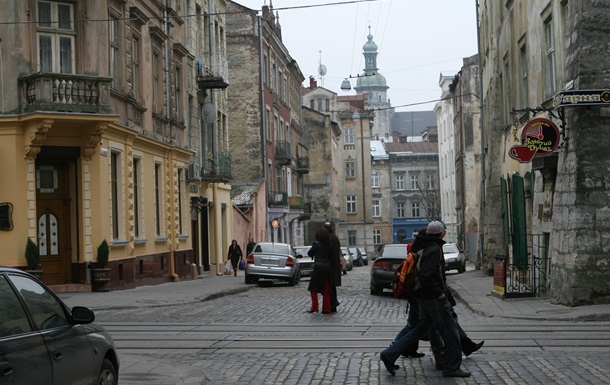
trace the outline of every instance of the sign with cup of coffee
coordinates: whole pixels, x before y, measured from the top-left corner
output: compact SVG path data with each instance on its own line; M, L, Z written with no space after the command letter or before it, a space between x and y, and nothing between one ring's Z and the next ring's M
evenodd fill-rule
M553 122L547 119L541 118L535 118L527 123L523 129L521 136L521 144L513 146L509 149L509 156L514 159L522 163L528 163L535 157L543 157L552 154L559 145L559 130Z

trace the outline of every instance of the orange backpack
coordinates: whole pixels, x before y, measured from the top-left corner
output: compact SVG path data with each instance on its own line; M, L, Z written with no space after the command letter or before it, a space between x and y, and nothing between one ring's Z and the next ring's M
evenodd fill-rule
M407 298L420 288L419 273L420 258L423 250L421 250L416 253L409 252L405 260L401 262L394 272L394 275L392 287L396 298Z

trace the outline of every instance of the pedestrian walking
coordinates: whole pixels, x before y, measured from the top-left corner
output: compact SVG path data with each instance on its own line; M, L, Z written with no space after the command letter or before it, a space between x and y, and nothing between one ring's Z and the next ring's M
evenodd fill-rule
M246 258L253 251L256 244L253 237L251 235L248 240L248 242L246 246Z
M233 266L234 276L237 276L238 264L239 262L243 257L242 251L236 240L234 239L231 244L228 251L228 258L231 262L232 268Z
M342 268L341 259L342 255L340 241L334 232L332 224L329 222L325 222L324 227L330 234L330 241L333 252L331 258L331 279L332 277L331 285L331 312L336 312L339 304L337 291L337 287L341 286L342 275Z
M330 241L330 235L325 228L319 228L315 234L315 241L307 254L314 259L314 266L308 287L311 297L311 308L307 311L311 313L319 311L318 293L322 294L323 298L322 313L331 313L331 259L333 252Z
M440 333L444 342L442 370L445 377L469 377L470 373L461 369L462 360L459 327L452 314L453 310L446 294L447 290L444 279L443 265L441 261L443 257L442 248L443 243L442 236L445 230L442 223L438 221L433 221L428 224L425 238L413 245L412 252L423 250L420 257L419 272L420 288L414 292L414 297L418 303L419 318L417 325L404 334L397 336L387 348L380 353L381 360L390 374L394 375L397 368L395 362L400 355L427 333L434 324Z

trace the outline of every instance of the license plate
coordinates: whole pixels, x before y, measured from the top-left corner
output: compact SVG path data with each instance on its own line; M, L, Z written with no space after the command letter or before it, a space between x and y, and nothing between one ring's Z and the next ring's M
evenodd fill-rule
M271 265L275 266L278 265L278 260L269 258L262 258L261 261L261 263L267 265Z

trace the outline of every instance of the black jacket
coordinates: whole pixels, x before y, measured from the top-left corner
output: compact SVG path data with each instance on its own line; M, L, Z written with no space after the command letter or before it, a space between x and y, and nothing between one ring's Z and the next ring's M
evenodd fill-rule
M411 251L415 253L423 249L419 271L419 277L421 285L420 289L415 292L415 297L428 299L433 298L437 298L446 292L444 272L444 259L442 247L445 243L440 237L425 237L417 236L413 244Z
M332 286L331 269L332 271L331 262L333 251L331 245L323 245L316 241L312 246L308 252L308 255L314 259L314 268L310 280L308 287L308 291L323 293L326 283L326 278L328 277ZM323 264L326 268L321 268L321 265L315 263L316 260L326 260Z

